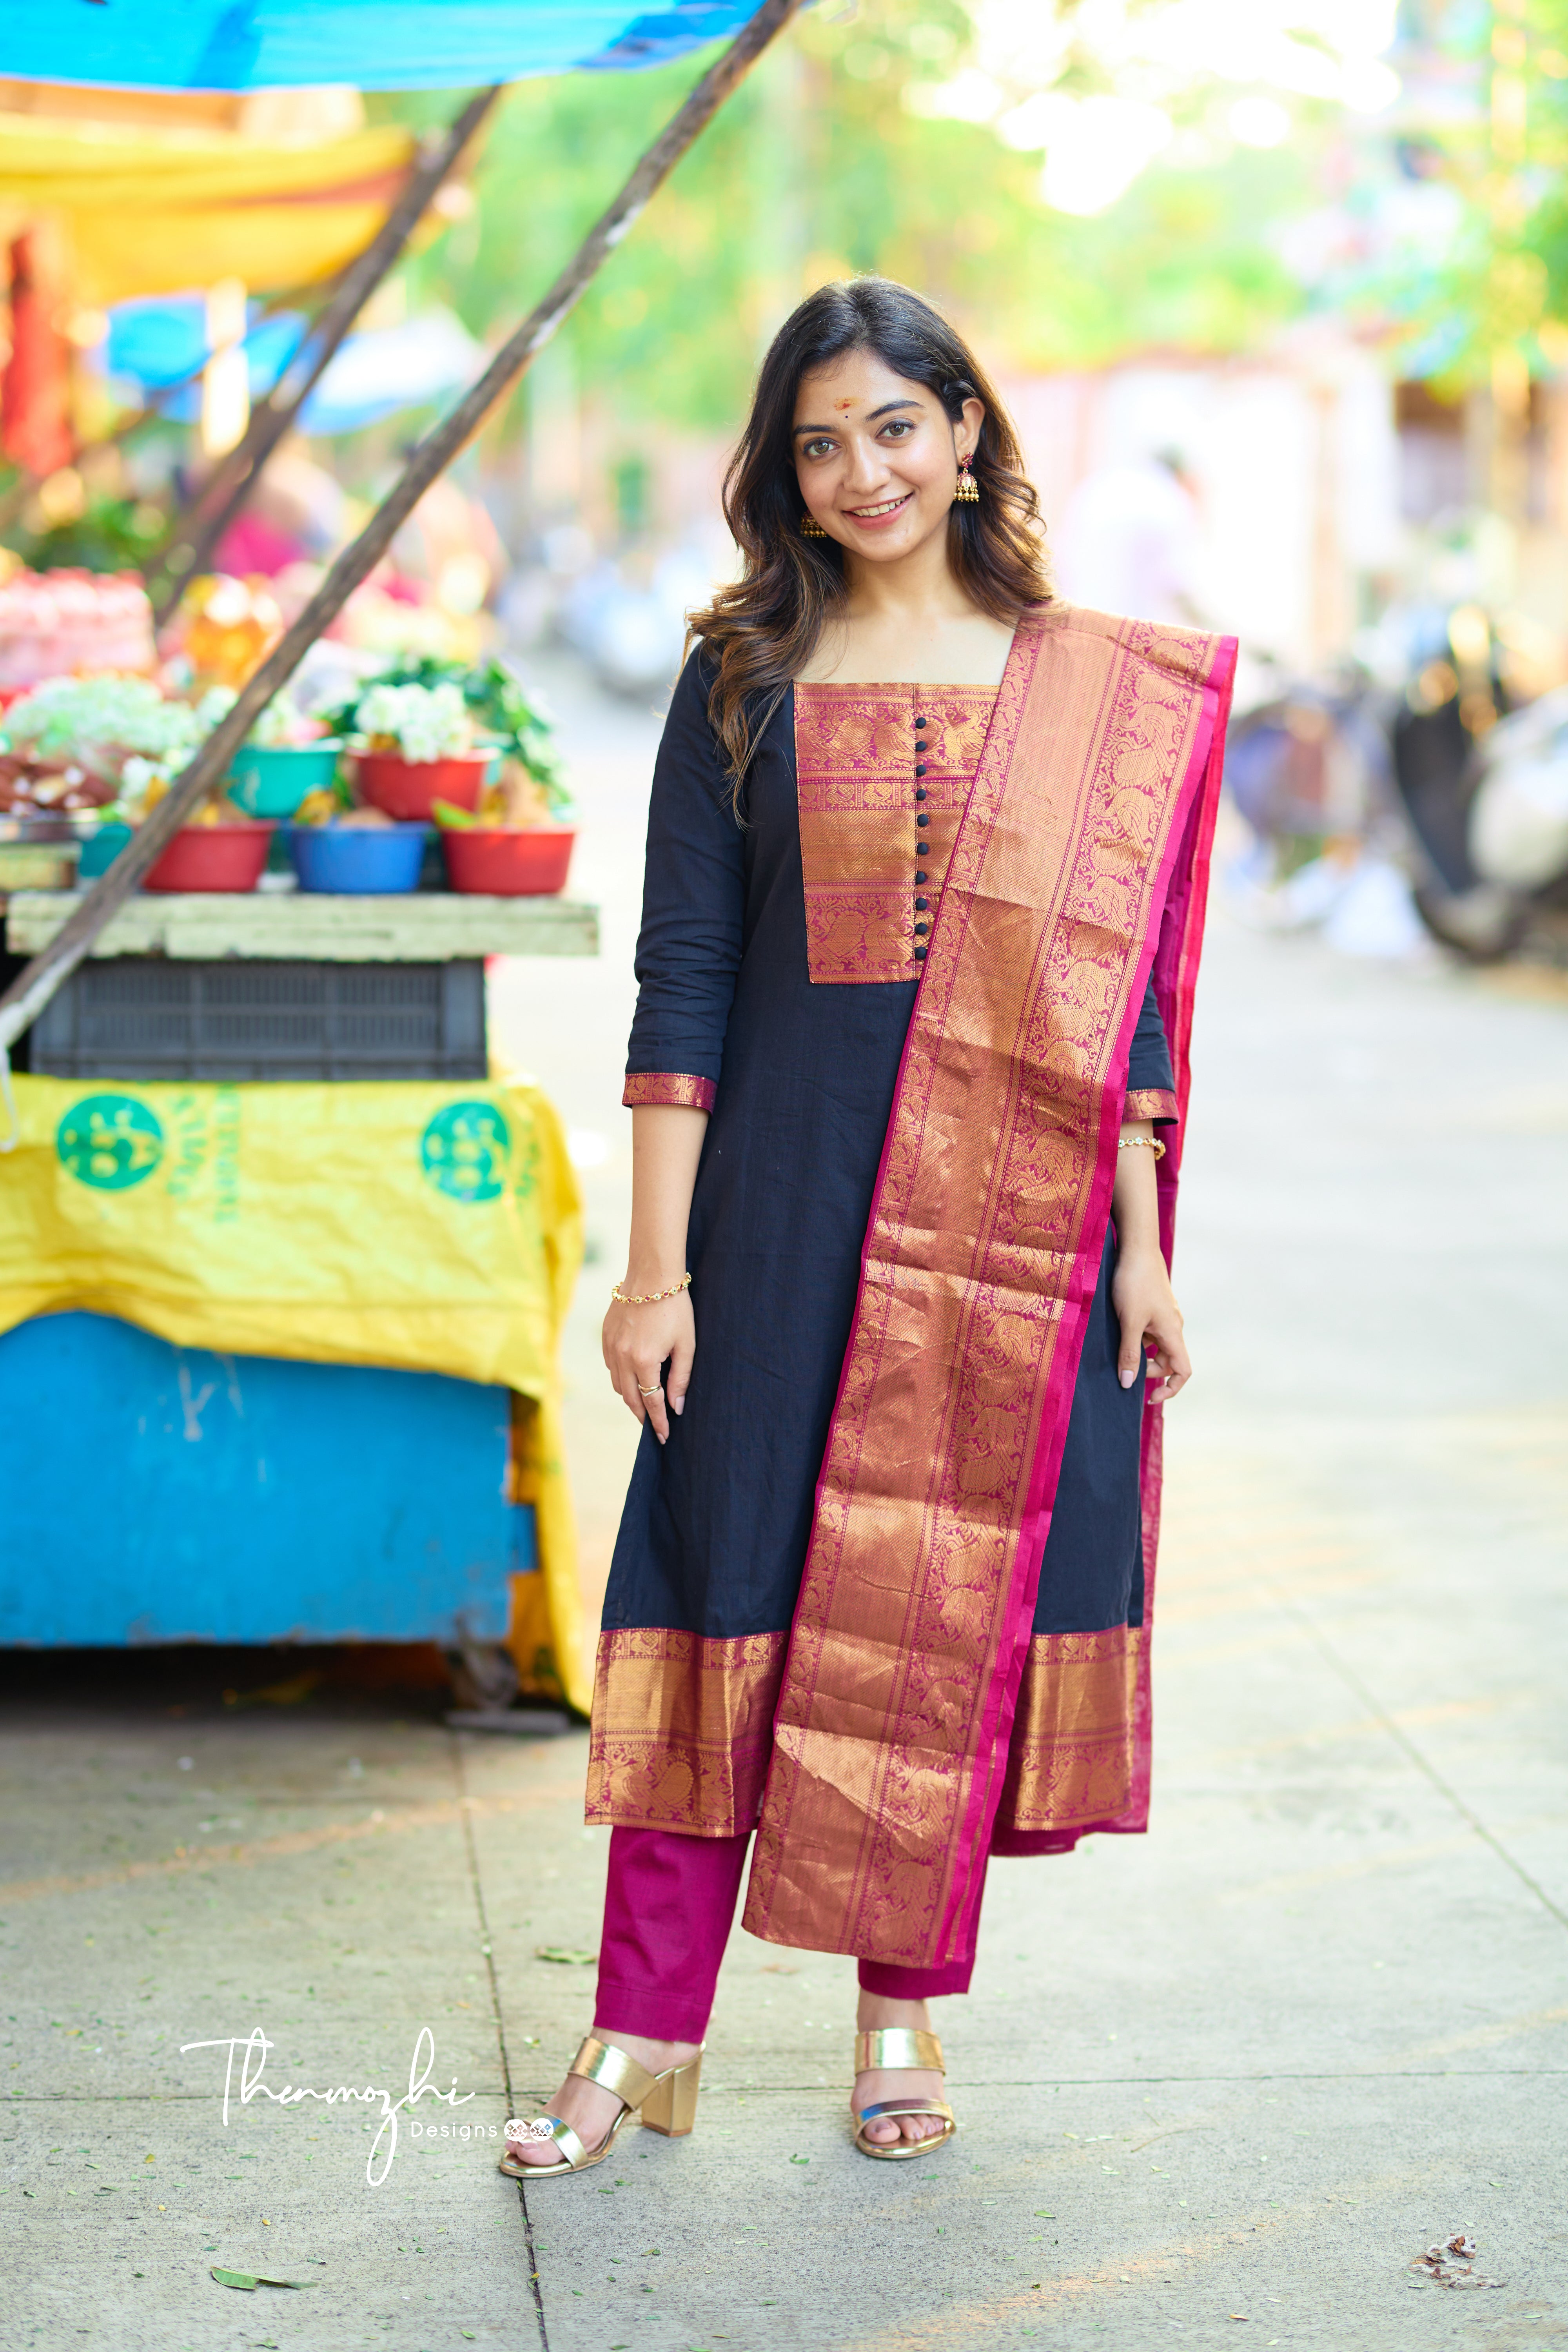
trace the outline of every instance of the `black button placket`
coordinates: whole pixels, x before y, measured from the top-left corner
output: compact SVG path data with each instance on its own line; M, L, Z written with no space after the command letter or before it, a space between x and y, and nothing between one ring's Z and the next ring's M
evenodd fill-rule
M916 761L914 767L915 785L914 797L917 803L923 803L928 798L927 787L920 781L927 774L927 764L921 757L929 748L923 733L928 722L926 716L917 712L914 716ZM924 858L929 849L929 840L922 836L930 824L929 813L922 808L917 813L917 868L914 878L917 887L927 883L928 873L919 861ZM927 954L925 937L931 929L928 921L921 919L914 922L913 957L922 961ZM929 912L929 900L922 897L914 900L916 915L923 917Z

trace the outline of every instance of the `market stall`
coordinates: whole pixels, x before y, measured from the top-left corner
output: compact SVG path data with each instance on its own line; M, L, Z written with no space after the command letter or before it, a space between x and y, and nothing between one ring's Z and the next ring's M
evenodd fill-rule
M5 712L1 766L21 850L78 861L78 889L13 890L6 950L24 964L0 999L0 1057L31 1029L32 1065L16 1076L0 1168L0 1475L28 1497L0 1588L0 1640L44 1642L320 1638L395 1630L401 1638L505 1640L523 1688L585 1697L554 1385L554 1339L576 1265L576 1196L554 1115L534 1088L488 1071L476 984L492 951L594 952L593 913L561 899L570 841L539 724L516 680L424 663L360 677L336 709L290 685L426 491L543 343L795 2L634 16L611 7L573 11L574 57L605 68L634 66L742 26L529 317L416 450L381 508L286 625L195 586L181 674L160 645L159 710L121 691L109 721L70 679L40 678ZM478 14L507 58L496 79L556 65L564 12L517 0ZM91 28L73 70L134 83L149 79L151 13L130 5ZM308 24L310 58L364 21L357 10L280 7L268 13L276 79L303 79L284 36ZM185 79L251 87L266 41L232 44L233 12L218 9ZM205 684L203 643L260 627L225 702ZM443 77L406 47L381 60L381 86L427 87ZM45 5L34 24L35 71L56 74L65 12ZM58 1444L62 1383L77 1402L68 1457ZM406 11L405 26L439 34L442 10ZM112 1535L128 1503L140 1511L136 1539ZM321 1443L322 1401L342 1444Z
M580 1699L577 1582L572 1514L560 1444L554 1352L580 1251L577 1195L554 1110L532 1085L493 1076L485 1025L484 965L490 955L596 953L595 910L561 895L572 843L545 732L518 683L499 667L425 664L443 683L361 681L328 724L285 697L187 826L33 1025L14 1088L19 1138L0 1178L0 1467L12 1537L0 1574L0 1643L110 1646L132 1641L430 1641L454 1653L505 1647L529 1696ZM153 675L117 671L46 677L0 717L0 786L17 840L0 841L0 877L58 886L110 866L226 697L177 653ZM79 888L38 887L8 893L5 946L15 958L44 951L79 905Z

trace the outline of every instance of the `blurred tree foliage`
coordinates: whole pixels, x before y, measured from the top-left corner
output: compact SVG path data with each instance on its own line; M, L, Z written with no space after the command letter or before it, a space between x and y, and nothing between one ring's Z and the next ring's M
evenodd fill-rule
M1407 144L1405 156L1414 176L1444 181L1461 201L1443 261L1410 288L1402 306L1416 334L1426 334L1440 357L1436 373L1454 389L1490 376L1496 390L1563 367L1568 352L1568 0L1405 0L1401 61L1416 83L1425 72L1441 80L1446 102Z
M1494 344L1534 335L1549 321L1558 327L1554 362L1563 364L1562 325L1568 320L1568 0L1516 0L1512 10L1493 10L1485 185L1479 192L1496 252L1481 304L1482 321Z
M1095 366L1133 352L1232 352L1260 341L1301 305L1300 289L1272 247L1270 225L1308 200L1310 166L1299 149L1225 150L1214 160L1150 171L1104 215L1082 219L1047 211L1038 195L1039 156L1013 151L983 124L924 117L905 100L910 89L949 79L963 64L972 24L959 0L865 0L847 26L805 15L713 121L562 331L581 373L625 413L721 428L740 413L765 338L805 290L826 278L874 268L912 283L943 306L994 362L1032 367ZM695 78L693 61L642 75L579 75L518 85L499 111L475 176L478 206L407 264L412 299L447 300L481 336L512 323L543 288ZM377 110L426 125L447 118L455 101L446 93L376 100Z

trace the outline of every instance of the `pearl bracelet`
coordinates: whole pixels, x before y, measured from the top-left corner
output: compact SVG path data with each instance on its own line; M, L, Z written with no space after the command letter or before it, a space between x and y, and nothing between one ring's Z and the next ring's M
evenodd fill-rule
M630 1304L657 1303L678 1296L689 1286L692 1278L689 1270L680 1278L677 1284L658 1293L642 1295L626 1294L618 1284L612 1286L612 1297L620 1303Z
M1149 1148L1153 1151L1157 1159L1165 1156L1166 1147L1163 1141L1155 1138L1141 1136L1119 1139L1118 1150L1131 1148Z

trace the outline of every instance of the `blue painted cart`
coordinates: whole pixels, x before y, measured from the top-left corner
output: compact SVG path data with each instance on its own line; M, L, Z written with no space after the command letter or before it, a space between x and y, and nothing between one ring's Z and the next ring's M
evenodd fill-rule
M68 1312L37 1317L0 1338L0 1644L63 1647L194 1642L232 1644L345 1641L500 1643L508 1633L509 1576L536 1568L533 1508L508 1496L509 1391L436 1374L221 1355L174 1346L112 1318Z

